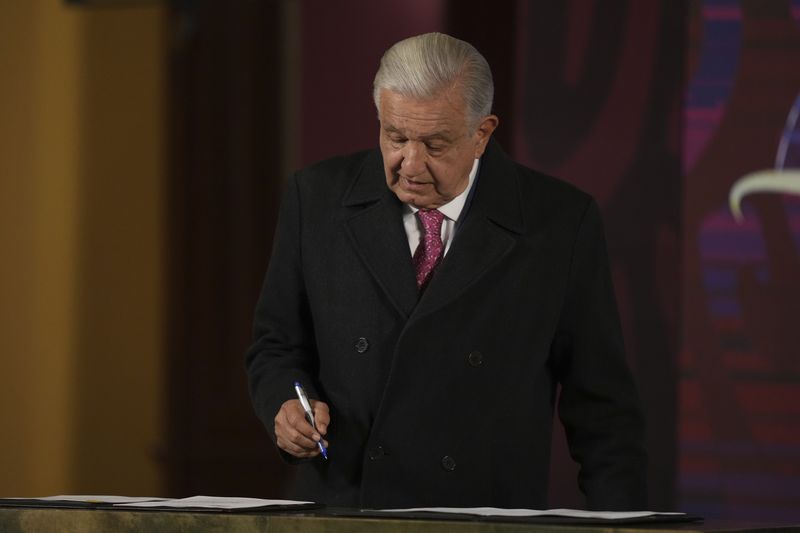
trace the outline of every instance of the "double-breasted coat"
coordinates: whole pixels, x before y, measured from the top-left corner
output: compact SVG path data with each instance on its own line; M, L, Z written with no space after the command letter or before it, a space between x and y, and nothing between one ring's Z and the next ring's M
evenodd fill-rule
M450 248L425 291L419 295L402 218L402 205L386 184L379 150L329 160L296 173L289 181L280 212L271 259L255 314L254 341L245 359L254 409L274 439L274 418L283 402L294 397L293 381L300 380L312 396L330 404L329 459L299 461L294 497L350 507L475 506L545 508L552 420L560 383L559 415L565 427L572 457L580 464L579 484L591 509L637 509L645 506L645 460L642 412L625 359L599 210L590 196L565 183L515 164L492 141L481 160L479 173Z

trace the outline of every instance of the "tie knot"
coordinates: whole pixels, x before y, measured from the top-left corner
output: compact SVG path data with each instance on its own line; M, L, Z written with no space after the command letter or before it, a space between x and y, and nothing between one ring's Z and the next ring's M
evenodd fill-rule
M440 235L444 216L445 215L436 209L428 210L423 210L421 209L417 211L417 215L423 226L425 235Z

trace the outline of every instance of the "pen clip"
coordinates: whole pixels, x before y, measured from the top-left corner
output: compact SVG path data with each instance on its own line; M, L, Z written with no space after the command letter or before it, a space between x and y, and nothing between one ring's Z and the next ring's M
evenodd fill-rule
M312 426L316 431L315 419L313 411L305 391L302 386L299 382L295 381L294 386L296 392L299 400L303 408L307 420Z

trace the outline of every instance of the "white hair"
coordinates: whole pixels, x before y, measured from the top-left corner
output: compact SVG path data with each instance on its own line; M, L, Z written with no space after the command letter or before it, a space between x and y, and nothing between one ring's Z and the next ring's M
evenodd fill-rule
M421 99L431 98L456 85L460 86L466 104L467 120L470 124L477 123L479 119L491 113L494 89L491 71L487 61L471 44L442 33L427 33L402 40L395 44L384 53L374 80L373 89L373 97L376 107L380 113L380 93L383 88L407 97Z

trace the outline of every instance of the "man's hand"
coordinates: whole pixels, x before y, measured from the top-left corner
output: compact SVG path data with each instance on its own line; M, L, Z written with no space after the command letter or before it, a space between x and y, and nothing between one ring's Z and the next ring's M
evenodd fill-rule
M274 420L274 427L278 447L297 458L308 458L317 456L320 452L317 442L326 434L328 425L330 421L329 408L324 402L309 399L314 415L317 432L306 419L304 411L299 400L293 399L284 402ZM327 448L328 442L323 440L323 445Z

